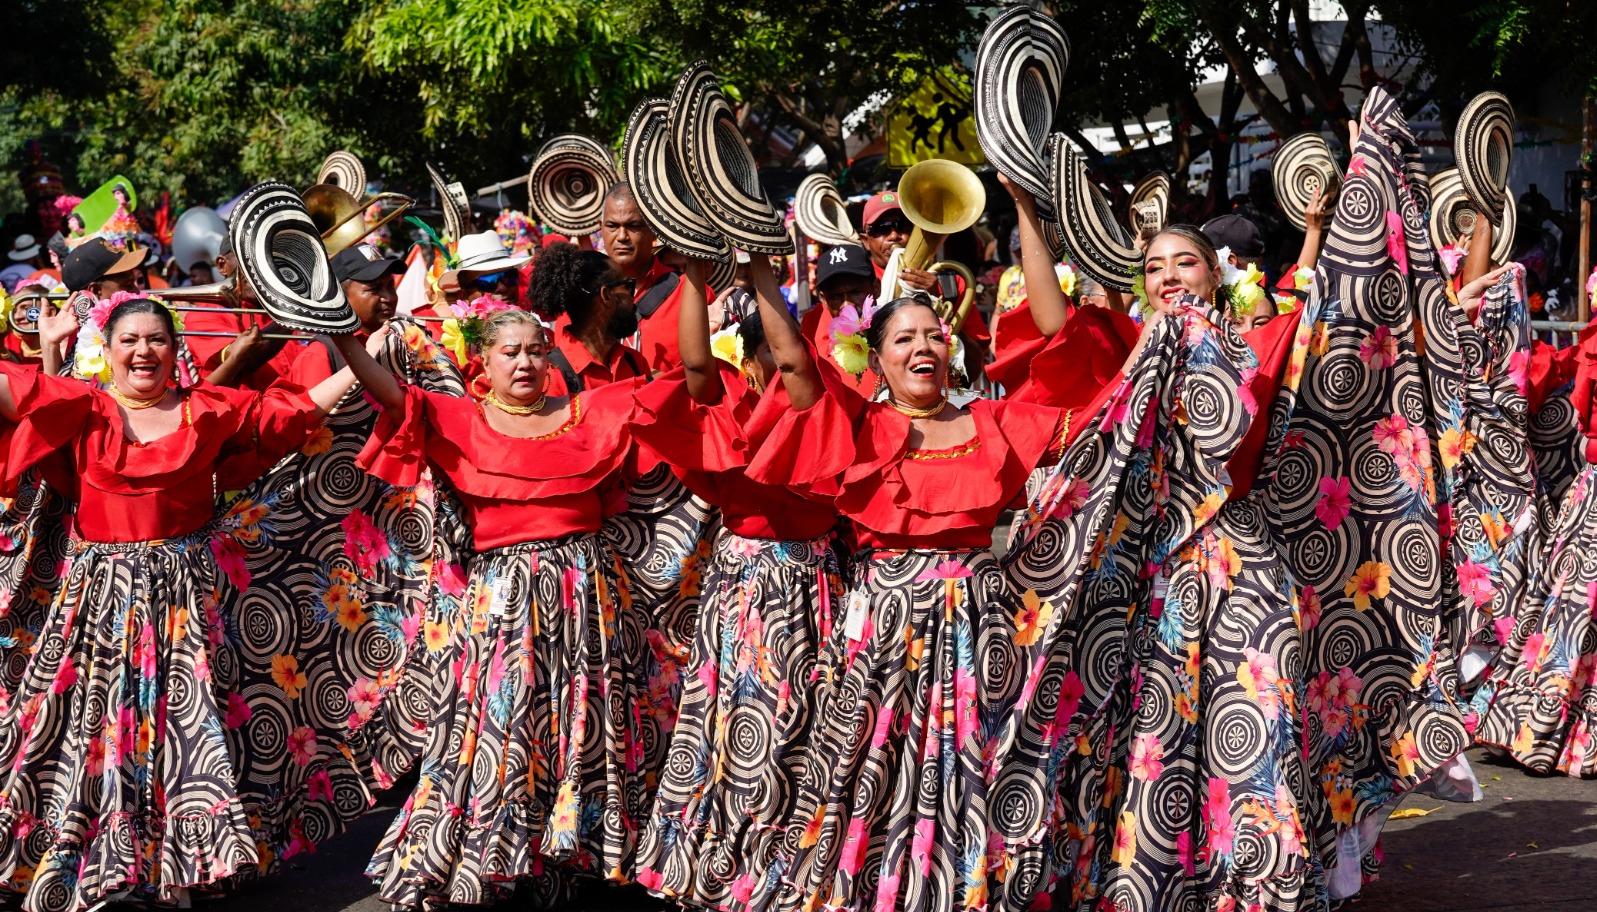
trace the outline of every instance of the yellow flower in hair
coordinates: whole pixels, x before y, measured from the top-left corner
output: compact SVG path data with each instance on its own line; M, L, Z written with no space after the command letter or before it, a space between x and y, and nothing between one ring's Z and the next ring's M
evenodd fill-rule
M711 337L711 349L714 356L741 370L745 357L743 338L734 325L714 333Z
M451 317L445 319L441 326L441 345L453 355L457 364L464 367L468 362L468 344L458 318Z
M109 383L112 378L110 367L103 354L102 350L95 348L85 351L80 351L75 355L74 365L77 375L85 379L96 379L103 383Z
M862 375L869 367L869 347L863 333L835 335L832 353L835 363L843 370L856 376Z

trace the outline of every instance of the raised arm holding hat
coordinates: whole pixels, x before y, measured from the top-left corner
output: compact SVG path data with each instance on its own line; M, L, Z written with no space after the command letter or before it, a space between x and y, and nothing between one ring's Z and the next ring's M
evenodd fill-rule
M371 244L359 244L339 252L331 258L331 267L361 325L354 334L361 343L388 322L396 313L398 297L396 279L406 268L403 259L385 255ZM344 367L344 359L335 346L315 343L301 348L280 382L303 388L310 388Z

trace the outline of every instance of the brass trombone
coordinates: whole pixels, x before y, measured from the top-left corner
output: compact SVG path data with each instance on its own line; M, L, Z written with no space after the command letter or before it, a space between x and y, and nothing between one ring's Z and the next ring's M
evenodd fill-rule
M399 193L383 192L361 200L335 184L315 184L301 194L307 210L320 233L329 257L357 244L366 237L401 216L416 204L414 199ZM368 226L364 219L364 213L372 204L390 202L396 204L380 216L375 223Z

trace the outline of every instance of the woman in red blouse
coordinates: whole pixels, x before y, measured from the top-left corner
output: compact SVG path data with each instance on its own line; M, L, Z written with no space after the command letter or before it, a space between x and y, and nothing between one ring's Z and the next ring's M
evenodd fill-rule
M539 875L548 859L560 859L615 879L626 875L644 807L640 705L643 626L632 606L626 571L598 537L607 503L630 462L633 385L618 383L570 397L547 395L550 341L546 328L529 312L509 310L493 313L473 330L491 389L482 401L432 393L403 384L369 358L350 357L351 367L384 411L360 460L369 472L399 487L418 484L424 464L446 479L464 506L476 553L468 568L435 567L441 593L461 597L458 611L426 623L424 642L454 670L447 692L434 695L434 726L423 754L419 783L379 846L368 870L385 901L401 907L491 903L521 880Z
M869 402L844 384L827 382L789 314L769 295L760 296L760 315L791 406L761 444L748 476L822 499L846 519L858 551L850 573L850 590L823 662L820 722L813 735L804 789L784 850L763 874L759 902L788 907L820 903L829 908L954 908L980 902L985 893L986 767L999 712L1020 684L1010 618L1019 601L990 550L995 522L1022 492L1028 474L1049 456L1070 429L1059 408L983 399L958 407L947 399L951 336L925 298L900 298L873 310L863 329L870 368L882 379L886 398Z
M829 504L806 499L785 487L752 482L745 473L748 461L789 406L757 314L734 326L740 366L713 357L701 264L688 263L678 318L682 366L639 389L635 433L641 445L672 466L689 489L720 509L723 528L701 580L698 625L672 741L639 854L637 880L655 892L697 906L715 908L746 901L781 847L781 828L792 813L802 774L802 750L818 717L813 699L817 651L830 632L842 584L833 531L837 515ZM761 295L780 295L768 264L758 257L753 267Z
M259 800L241 796L237 770L258 737L286 739L292 762L341 773L334 731L254 732L242 677L250 647L229 634L238 621L221 617L217 601L229 581L212 553L228 528L255 520L235 509L216 517L215 496L250 482L309 436L354 380L343 370L308 391L259 393L201 385L179 390L172 385L178 340L170 313L156 302L134 298L111 308L104 331L112 382L106 390L11 364L0 367L0 415L5 421L2 482L12 491L25 471L38 466L54 489L75 502L69 573L31 646L0 740L0 878L32 910L84 908L129 893L172 903L188 890L271 862L273 849L293 842L286 829L298 814L267 814ZM303 794L278 796L297 808Z

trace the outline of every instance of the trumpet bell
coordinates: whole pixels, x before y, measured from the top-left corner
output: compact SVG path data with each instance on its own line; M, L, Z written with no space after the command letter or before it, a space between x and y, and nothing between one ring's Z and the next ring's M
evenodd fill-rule
M415 204L413 199L398 193L382 193L360 200L339 186L331 184L316 184L306 190L301 196L330 256L359 243L371 233L402 215ZM393 202L393 206L383 213L376 222L368 224L363 214L373 203Z
M966 166L948 160L934 159L919 162L906 171L898 185L898 194L904 214L916 226L934 234L945 235L956 233L974 225L985 209L986 192L979 178Z

